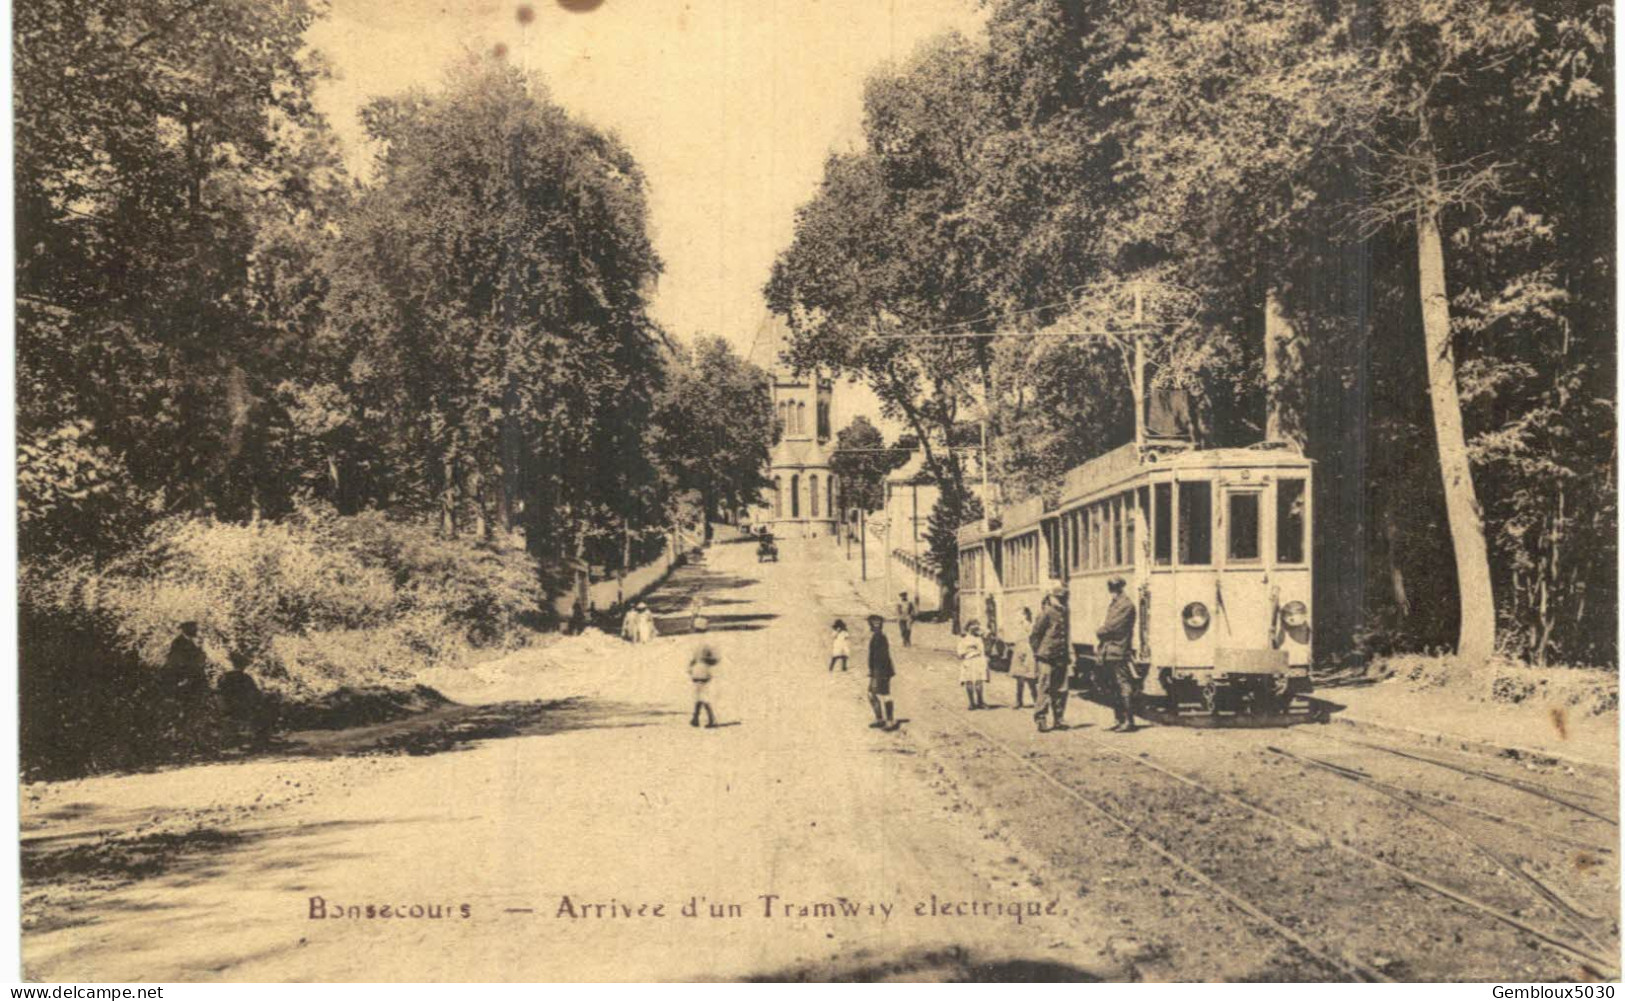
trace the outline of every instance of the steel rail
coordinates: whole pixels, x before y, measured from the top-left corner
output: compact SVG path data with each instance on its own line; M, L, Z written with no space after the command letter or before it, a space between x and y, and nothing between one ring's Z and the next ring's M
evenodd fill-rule
M1553 949L1581 962L1606 979L1618 979L1618 974L1611 961L1570 945L1562 936L1530 924L1496 907L1406 868L1373 855L1343 840L1306 826L1242 798L1213 788L1200 780L1146 758L1132 755L1085 735L1084 740L1114 755L1157 772L1175 780L1274 821L1302 836L1312 838L1388 872L1404 882L1425 888L1530 935Z
M1615 827L1619 827L1619 821L1592 810L1586 806L1569 801L1530 784L1495 774L1486 770L1472 768L1387 746L1326 734L1328 738L1338 742L1379 751L1410 760L1428 764L1505 786L1570 809Z
M1069 797L1090 809L1150 849L1159 856L1237 909L1256 920L1272 932L1291 943L1315 960L1361 979L1373 982L1393 982L1388 976L1339 950L1330 955L1271 916L1258 906L1217 882L1148 833L1114 811L1081 792L1023 756L1002 741L961 717L933 697L926 696L931 704L963 729L976 735Z
M1602 923L1602 917L1582 912L1544 882L1434 812L1411 801L1408 797L1408 790L1385 782L1356 769L1270 746L1267 750L1295 762L1324 770L1391 799L1446 830L1486 857L1510 877L1519 881L1562 915L1573 930L1598 950L1606 950L1608 946L1593 935L1588 925Z

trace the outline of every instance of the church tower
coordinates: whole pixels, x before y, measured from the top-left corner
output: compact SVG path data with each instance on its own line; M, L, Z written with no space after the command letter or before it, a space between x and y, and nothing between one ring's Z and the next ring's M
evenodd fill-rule
M753 524L768 526L777 536L804 537L835 534L840 520L840 496L838 480L829 467L834 453L833 403L834 381L820 372L795 373L779 359L790 335L781 318L769 313L756 333L750 359L770 373L776 439L766 476L771 485L764 493L764 503L751 512Z

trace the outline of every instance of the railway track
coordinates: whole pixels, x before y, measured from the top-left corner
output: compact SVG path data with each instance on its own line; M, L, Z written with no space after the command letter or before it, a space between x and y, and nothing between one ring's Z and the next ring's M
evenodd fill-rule
M1230 806L1297 839L1319 843L1393 880L1397 886L1424 891L1483 921L1497 923L1546 950L1578 965L1591 977L1617 979L1616 963L1604 955L1609 948L1586 923L1590 918L1548 886L1460 831L1456 833L1493 858L1497 867L1539 906L1549 911L1573 933L1559 932L1496 904L1369 851L1347 839L1317 829L1139 753L1130 753L1112 744L1072 730L1070 736L1089 748ZM1218 879L1177 849L1178 840L1155 834L1148 819L1134 818L1034 760L1006 741L934 698L927 697L933 709L959 729L986 744L1049 787L1054 788L1148 848L1154 854L1274 936L1285 941L1333 975L1368 981L1390 980L1377 963L1365 960L1322 936L1290 926L1303 923L1286 911L1272 908L1273 901ZM1438 819L1402 794L1392 800L1431 822Z

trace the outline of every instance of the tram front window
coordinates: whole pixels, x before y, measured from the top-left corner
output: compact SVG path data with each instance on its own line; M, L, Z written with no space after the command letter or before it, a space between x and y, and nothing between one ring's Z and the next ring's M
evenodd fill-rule
M1179 564L1187 566L1211 565L1212 560L1212 507L1211 484L1203 481L1183 481L1178 484L1179 528Z
M1305 481L1301 479L1283 479L1278 481L1276 497L1277 563L1286 564L1296 564L1305 562L1304 540Z
M1153 523L1153 558L1156 565L1169 565L1172 561L1172 537L1171 528L1172 486L1168 484L1156 484L1154 488Z
M1228 560L1240 562L1257 561L1260 557L1259 537L1260 515L1259 495L1255 492L1229 494L1228 541Z

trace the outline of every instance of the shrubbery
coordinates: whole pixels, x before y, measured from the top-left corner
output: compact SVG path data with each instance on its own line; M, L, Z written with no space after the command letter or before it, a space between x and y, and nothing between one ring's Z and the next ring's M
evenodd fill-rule
M177 517L150 526L137 545L107 562L26 560L21 570L23 720L37 723L25 737L25 764L39 766L59 754L52 733L66 727L103 731L80 765L89 768L134 764L129 727L155 727L153 703L141 693L150 686L182 621L198 620L202 644L217 670L224 670L232 653L244 655L261 687L290 703L322 698L341 688L408 685L423 670L470 658L482 649L519 646L551 616L545 579L534 559L517 549L438 537L432 529L370 513L342 518L324 510L306 510L287 520L243 525Z

